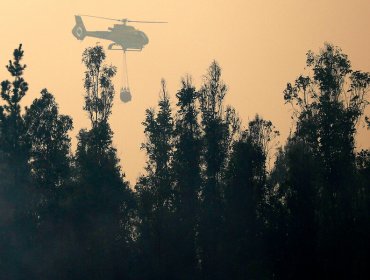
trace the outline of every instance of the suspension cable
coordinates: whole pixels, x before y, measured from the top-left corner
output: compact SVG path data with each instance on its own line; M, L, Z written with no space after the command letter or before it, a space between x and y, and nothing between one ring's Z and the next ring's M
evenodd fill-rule
M122 77L123 81L122 83L124 88L126 88L126 86L129 90L129 81L128 76L127 59L126 53L127 52L123 51L123 71L126 73L123 73Z

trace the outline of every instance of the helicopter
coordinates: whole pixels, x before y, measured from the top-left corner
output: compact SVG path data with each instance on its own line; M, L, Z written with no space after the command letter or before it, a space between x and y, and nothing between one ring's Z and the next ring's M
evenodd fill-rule
M87 15L75 15L75 19L76 23L72 30L72 34L79 40L84 40L85 37L92 37L111 41L112 43L108 45L108 50L119 50L123 51L124 66L126 69L126 85L121 89L120 96L122 101L126 103L131 100L131 95L128 83L127 67L126 60L126 51L140 51L148 44L149 40L145 33L127 24L132 22L139 23L168 23L161 21L143 21L124 19L118 19L95 16ZM120 24L116 24L112 27L109 27L107 31L87 31L83 22L82 17L88 17L121 22Z

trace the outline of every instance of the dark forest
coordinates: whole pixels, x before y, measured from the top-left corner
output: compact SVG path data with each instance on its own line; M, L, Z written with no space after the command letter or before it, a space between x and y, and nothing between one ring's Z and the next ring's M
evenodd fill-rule
M337 46L326 43L318 53L307 51L306 59L307 76L300 75L281 92L281 101L291 108L294 128L281 146L278 140L280 133L271 121L257 115L244 125L235 109L224 102L228 88L222 77L222 67L215 61L211 62L200 87L196 88L190 75L183 77L178 92L170 97L165 80L161 80L161 94L156 107L147 109L142 124L146 140L141 145L147 160L141 176L133 186L124 177L124 163L119 160L112 138L114 133L109 124L115 93L112 80L116 73L116 67L105 64L105 50L100 46L88 47L82 54L85 102L83 108L92 126L80 130L77 136L77 147L72 151L70 131L74 128L71 117L60 113L55 97L46 88L29 106L22 108L21 103L29 88L22 75L27 70L22 45L15 49L7 68L10 77L1 82L0 119L0 279L154 279L370 279L370 150L356 150L356 132L362 125L370 130L370 122L365 113L369 104L370 74L352 69L348 56Z

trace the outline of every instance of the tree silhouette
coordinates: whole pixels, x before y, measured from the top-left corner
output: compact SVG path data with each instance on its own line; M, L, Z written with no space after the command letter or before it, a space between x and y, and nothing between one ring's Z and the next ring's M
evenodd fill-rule
M175 124L175 149L173 162L174 190L174 215L176 223L173 230L174 238L178 241L174 244L176 253L174 257L174 262L176 266L177 279L187 279L190 275L194 280L199 276L199 272L197 254L197 236L199 217L199 196L201 184L201 168L200 163L201 147L201 135L200 126L198 120L199 110L196 103L198 97L198 93L192 83L191 76L181 79L181 89L176 93L178 107Z
M13 51L13 58L6 67L13 78L13 81L6 80L1 83L1 97L5 104L0 106L0 176L1 180L0 185L0 208L1 218L0 243L1 249L0 264L3 276L8 278L19 277L24 277L29 269L27 262L27 251L30 247L33 230L29 211L31 206L29 176L28 160L29 148L25 134L25 126L24 119L21 113L21 107L20 102L28 90L28 86L23 77L23 73L26 66L21 62L24 53L21 45Z
M368 126L369 118L363 115L369 103L370 73L352 70L348 57L337 47L326 43L318 54L308 51L306 64L307 75L301 75L284 89L284 100L293 107L294 126L284 146L278 148L275 158L273 153L278 144L279 133L272 122L256 115L244 129L235 109L223 103L228 89L221 77L221 67L213 60L198 91L189 76L183 78L176 96L176 105L172 108L165 81L162 80L158 109L148 108L143 123L146 140L141 146L147 157L145 172L138 179L133 192L125 179L113 141L113 132L109 124L115 93L112 80L116 72L115 67L105 65L105 52L101 46L90 47L83 52L82 61L86 67L84 83L85 101L83 108L91 121L91 128L78 131L76 154L71 154L71 131L73 127L71 118L60 113L54 96L45 89L22 113L21 102L29 87L22 76L26 66L22 64L23 52L21 44L6 68L14 79L1 82L0 129L0 261L1 279L275 279L304 279L329 278L368 279L370 274L368 263L370 248L370 154L369 150L356 150L356 136L358 125L364 119Z
M275 166L271 176L272 185L270 201L273 207L274 212L269 212L270 224L268 225L270 250L274 266L273 271L280 279L295 279L298 277L305 279L319 278L316 255L318 226L315 214L315 209L317 209L317 197L318 185L320 181L318 174L320 167L314 157L309 147L303 141L296 139L289 139L284 149L279 152ZM307 272L302 274L303 270Z
M96 279L108 278L123 274L128 274L129 254L131 238L131 226L133 206L133 199L131 191L121 172L115 149L112 144L113 133L109 126L108 119L113 104L114 90L111 79L115 73L115 68L103 65L105 54L100 45L86 49L83 54L83 61L87 69L85 73L85 104L84 108L89 114L92 126L91 130L82 129L79 133L76 155L77 185L74 197L73 212L79 213L74 222L79 235L78 242L81 249L80 256L76 261L77 277L89 277Z
M223 104L223 100L228 89L221 79L221 67L214 61L210 66L207 74L204 78L204 83L200 91L199 99L201 112L203 137L202 136L203 146L202 155L203 183L201 191L201 209L199 231L199 241L201 257L201 261L203 277L210 279L224 279L222 268L223 253L222 242L223 212L222 187L223 188L221 180L223 168L225 167L229 141L228 125L225 121L225 112Z
M114 91L114 87L111 79L116 75L116 67L104 65L102 64L106 57L104 50L101 46L88 47L83 53L82 60L86 67L84 83L85 93L85 104L84 108L88 113L93 127L94 127L103 122L107 122L108 118L111 113L113 103Z
M25 122L27 129L27 136L29 140L31 148L30 158L30 162L32 174L36 182L40 185L48 186L49 190L43 190L46 192L52 192L59 187L63 185L65 180L67 180L70 170L70 154L71 140L68 133L73 127L71 117L64 115L60 115L58 111L58 107L52 94L45 89L41 90L41 98L35 99L30 107L26 109Z
M356 222L354 226L357 234L353 243L354 249L356 253L354 263L354 275L359 279L364 279L370 275L370 270L367 264L367 261L370 257L370 241L368 237L370 232L370 226L368 222L370 218L370 190L369 186L370 178L370 150L361 150L357 155L356 161L357 169L357 177L358 191L356 194L355 218Z
M293 85L289 83L284 93L284 100L296 108L297 126L296 137L301 138L310 148L320 166L321 183L317 187L318 216L316 217L319 224L319 246L320 262L323 275L349 278L353 277L352 262L353 253L351 242L353 238L353 196L357 191L353 185L355 170L355 141L356 125L368 104L366 94L370 84L370 77L369 73L352 70L347 56L339 48L327 43L318 55L311 52L307 53L307 65L310 75L298 77ZM340 248L336 245L341 242Z
M265 158L260 148L251 143L250 138L244 137L234 145L232 154L226 175L226 182L225 198L226 202L225 219L225 243L227 248L225 251L228 270L232 279L249 279L257 276L256 274L259 269L259 263L262 259L259 256L260 244L261 240L258 240L261 228L258 224L258 209L261 202L261 193L263 186L257 178L263 177L264 173L264 164Z
M145 268L143 277L146 279L172 279L174 275L172 262L173 258L173 254L172 245L175 241L171 234L173 203L172 169L173 145L173 120L169 97L167 91L165 81L162 79L162 84L158 114L152 109L146 110L146 118L143 124L145 128L146 142L142 144L142 149L145 149L147 156L146 174L140 178L136 187L139 203L139 216L141 220L139 245L141 250L141 256L142 264Z
M37 227L37 232L34 239L35 246L33 256L35 259L42 260L42 265L35 263L33 265L35 278L57 278L60 273L56 271L56 268L62 269L63 259L67 257L65 239L65 226L67 222L65 214L65 203L66 189L70 183L71 171L71 139L68 134L73 127L71 117L59 114L58 106L52 94L45 89L41 90L41 97L35 99L30 107L26 109L24 120L27 129L26 136L30 145L30 153L29 164L31 171L31 177L34 188L33 188L34 203L32 209L34 222ZM48 253L45 255L45 248L49 248Z

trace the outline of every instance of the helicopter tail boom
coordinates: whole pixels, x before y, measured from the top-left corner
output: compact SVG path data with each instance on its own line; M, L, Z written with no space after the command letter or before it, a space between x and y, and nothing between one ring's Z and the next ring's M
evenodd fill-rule
M87 32L83 22L81 16L76 15L75 18L76 24L72 30L72 34L79 40L83 40L85 37Z

